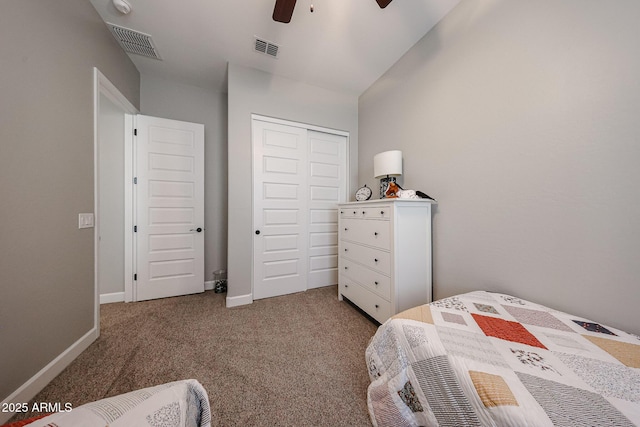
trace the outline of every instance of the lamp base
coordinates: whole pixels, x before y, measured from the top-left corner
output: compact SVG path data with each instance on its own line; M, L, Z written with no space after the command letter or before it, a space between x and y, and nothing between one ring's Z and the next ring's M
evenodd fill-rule
M396 183L396 177L392 176L388 176L380 179L380 197L381 199L386 198L385 194L388 188L390 182Z

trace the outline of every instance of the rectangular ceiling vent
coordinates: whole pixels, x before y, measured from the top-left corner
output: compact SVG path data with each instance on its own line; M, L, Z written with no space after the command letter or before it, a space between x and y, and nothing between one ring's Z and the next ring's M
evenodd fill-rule
M127 52L148 57L155 59L161 60L161 58L150 35L139 32L110 23L106 23L109 29L123 49Z
M255 51L277 58L279 50L279 46L273 43L257 37L255 39L255 46L254 44Z

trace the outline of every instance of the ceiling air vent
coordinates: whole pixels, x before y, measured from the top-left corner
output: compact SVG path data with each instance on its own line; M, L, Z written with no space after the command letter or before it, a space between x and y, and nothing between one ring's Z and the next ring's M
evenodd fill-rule
M255 40L255 51L277 58L279 49L279 46L273 43L256 37Z
M126 52L140 55L160 60L162 59L160 56L150 35L139 32L113 24L107 23L108 27L121 46Z

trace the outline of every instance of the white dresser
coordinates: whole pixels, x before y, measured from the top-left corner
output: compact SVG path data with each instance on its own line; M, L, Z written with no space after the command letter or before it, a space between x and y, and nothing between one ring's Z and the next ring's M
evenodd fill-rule
M434 201L422 199L381 199L372 201L338 204L339 222L339 274L338 297L341 301L345 297L381 323L400 311L432 301L432 292L431 208Z

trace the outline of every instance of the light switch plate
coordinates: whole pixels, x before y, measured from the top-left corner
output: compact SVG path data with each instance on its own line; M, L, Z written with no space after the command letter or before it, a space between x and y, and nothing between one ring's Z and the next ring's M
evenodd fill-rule
M78 219L78 225L79 229L88 228L93 228L94 226L94 214L92 213L80 213Z

